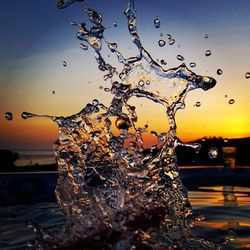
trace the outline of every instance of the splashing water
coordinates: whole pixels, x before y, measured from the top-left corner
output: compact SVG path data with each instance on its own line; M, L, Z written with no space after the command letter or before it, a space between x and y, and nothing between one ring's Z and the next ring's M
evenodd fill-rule
M187 192L181 181L176 163L175 147L185 144L176 136L175 112L179 109L184 108L184 100L189 91L199 88L207 90L215 86L216 82L212 77L197 75L182 64L178 67L165 70L154 60L143 46L137 32L136 19L136 13L133 0L129 1L125 14L128 22L128 28L132 41L139 51L137 56L126 58L118 51L118 45L107 41L103 39L105 29L102 24L102 15L88 7L84 0L60 0L56 6L64 8L75 2L82 2L89 19L93 26L89 30L84 23L80 23L77 38L88 43L94 50L99 70L104 72L104 80L111 80L111 86L104 88L112 92L113 97L109 106L105 106L96 99L89 103L78 113L69 117L60 117L44 115L39 115L23 112L22 118L42 117L50 119L59 125L59 137L54 144L59 175L56 191L57 202L66 218L66 222L63 227L53 232L46 232L37 225L33 225L37 234L36 249L45 249L65 247L76 245L92 249L216 249L220 245L192 235L189 229L193 222L200 219L193 214L188 199ZM144 135L148 130L148 125L139 128L136 123L138 119L135 106L130 105L131 97L136 98L145 98L165 107L167 121L169 122L169 130L158 135L154 130L150 133L156 137L158 142L150 148L146 148L144 144ZM101 53L103 41L107 44L109 50L117 56L117 61L123 65L123 70L118 74L119 80L112 79L116 76L116 68L106 62ZM199 144L190 145L198 151Z

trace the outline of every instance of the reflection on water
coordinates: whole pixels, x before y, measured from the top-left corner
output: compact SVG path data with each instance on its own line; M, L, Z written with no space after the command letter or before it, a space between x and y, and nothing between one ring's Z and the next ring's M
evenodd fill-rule
M194 232L201 233L205 237L215 240L219 240L219 237L227 234L230 240L231 236L231 242L225 247L222 249L250 249L250 200L250 188L229 186L215 186L213 187L200 187L198 191L189 191L189 197L192 205L195 211L206 215L206 220L197 222L195 223Z
M250 249L250 188L243 187L221 186L214 186L212 187L200 187L198 191L189 191L189 195L191 203L194 209L194 213L203 214L206 216L206 220L195 222L195 227L191 230L195 233L211 240L219 241L223 236L228 235L236 238L222 249ZM63 222L64 218L58 208L56 203L39 203L32 205L21 205L9 207L4 207L0 208L0 249L9 250L22 250L30 249L26 243L34 238L33 232L31 228L27 228L25 223L30 219L33 219L48 229Z

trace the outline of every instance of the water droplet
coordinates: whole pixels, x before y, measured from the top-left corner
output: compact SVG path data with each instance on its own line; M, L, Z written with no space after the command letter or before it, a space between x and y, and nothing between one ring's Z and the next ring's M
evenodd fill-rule
M115 21L113 24L114 27L118 27L118 23Z
M138 83L139 88L140 87L143 87L145 82L142 80L141 79Z
M148 79L146 82L147 85L150 85L150 81Z
M21 115L21 116L23 119L27 119L33 117L33 115L29 113L25 112L24 111Z
M196 63L192 62L188 65L190 65L190 67L193 67L191 68L196 67Z
M160 33L161 38L163 35L163 33Z
M129 128L131 125L129 120L128 119L118 118L115 123L116 127L119 129L127 129L125 130L129 129Z
M222 75L223 73L224 72L220 69L218 69L217 72L218 75Z
M5 115L5 119L10 121L13 120L13 114L10 112L6 112Z
M250 79L250 72L247 72L245 75L246 80L247 79Z
M160 47L164 47L166 43L164 40L160 40L159 39L158 44Z
M169 41L169 45L171 45L175 44L175 39L170 39Z
M66 67L67 66L67 62L65 61L63 61L63 66Z
M231 99L227 102L230 104L234 104L235 102L235 100L233 99Z
M211 147L210 149L209 147L208 154L209 159L214 159L218 157L219 153L218 154L218 149L215 147Z
M195 104L196 107L200 107L201 106L201 102L197 101Z
M223 141L226 143L228 142L228 139L225 138Z
M52 94L55 94L55 91L53 89Z
M180 61L184 61L184 57L180 55L177 55L177 59Z
M103 89L103 86L99 86L99 89Z
M154 19L154 24L155 28L159 28L160 26L160 21L158 17Z
M208 38L208 34L205 34L204 37L205 38L207 39Z
M167 62L163 59L159 62L163 65L167 65Z
M173 38L172 37L170 34L168 34L166 35L169 40Z
M211 54L211 50L207 50L205 53L206 56L210 56Z
M105 93L106 92L110 92L111 91L110 88L104 88Z
M80 48L84 50L88 50L88 46L82 43L80 44Z
M78 26L78 23L74 21L73 21L69 24L73 26Z
M229 96L227 95L223 96L226 98Z

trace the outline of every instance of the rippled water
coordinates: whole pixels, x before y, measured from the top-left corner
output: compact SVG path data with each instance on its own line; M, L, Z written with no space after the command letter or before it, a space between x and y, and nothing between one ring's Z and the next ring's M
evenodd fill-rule
M196 222L194 228L192 229L193 233L215 241L218 241L227 234L236 235L234 240L222 249L250 249L250 188L243 187L221 186L214 187L200 187L198 191L189 191L189 198L193 207L194 213L202 214L206 217L205 221ZM60 211L56 203L38 203L31 205L22 205L0 208L0 249L7 250L16 250L33 249L27 245L29 241L34 240L33 229L26 227L26 221L33 219L47 229L52 229L53 226L58 225L64 222L64 217Z

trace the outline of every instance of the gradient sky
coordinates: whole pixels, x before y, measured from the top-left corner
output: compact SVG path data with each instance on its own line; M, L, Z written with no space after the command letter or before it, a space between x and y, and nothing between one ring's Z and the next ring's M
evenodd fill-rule
M53 142L57 137L57 126L50 121L41 119L22 120L19 115L24 111L40 114L61 115L67 116L78 112L88 102L96 98L108 105L111 95L99 89L100 85L109 87L109 83L105 83L102 79L102 73L98 70L92 50L84 51L79 48L80 41L75 38L77 28L70 25L70 21L86 22L87 18L80 4L74 4L64 10L57 10L55 0L11 0L1 0L0 6L0 148L16 149L45 148L51 148ZM138 30L144 46L155 59L165 59L168 63L167 68L177 66L181 63L176 58L177 54L184 55L186 65L193 61L198 65L192 70L198 74L215 77L218 82L216 87L209 91L196 90L190 93L186 100L186 109L177 112L177 132L180 138L187 141L207 136L221 136L227 138L250 137L250 79L245 79L245 73L250 71L250 0L196 0L162 1L137 0L136 4L138 20ZM108 41L114 41L118 43L119 49L126 57L136 54L136 50L131 42L128 34L126 20L123 14L127 1L123 0L89 1L88 5L102 12L105 26L111 26L106 30L105 37ZM143 105L142 111L143 115L142 123L150 121L152 130L166 131L167 123L163 108L158 105L139 100ZM172 35L176 41L175 45L161 48L157 45L161 33ZM161 27L156 30L153 25L153 20L157 15L161 21ZM11 122L4 119L4 112L13 112L14 118ZM215 73L219 67L224 71L220 77ZM212 55L208 57L204 56L207 49L212 50ZM115 59L112 54L109 59L111 63L115 65ZM233 105L227 104L230 98L236 100ZM197 101L201 101L201 107L193 107ZM117 29L112 25L115 20L118 24ZM67 67L63 67L63 60L67 61ZM209 38L205 39L203 34L208 34ZM109 53L104 50L104 56Z

